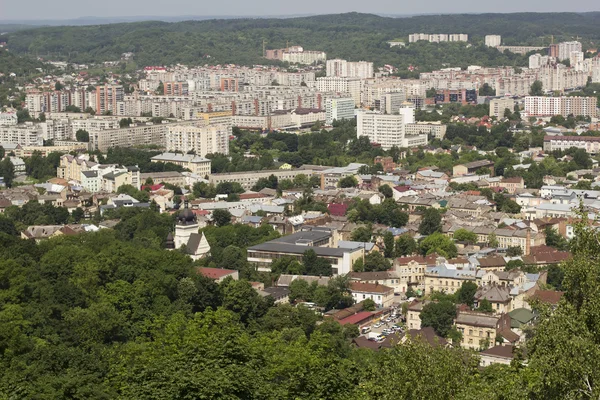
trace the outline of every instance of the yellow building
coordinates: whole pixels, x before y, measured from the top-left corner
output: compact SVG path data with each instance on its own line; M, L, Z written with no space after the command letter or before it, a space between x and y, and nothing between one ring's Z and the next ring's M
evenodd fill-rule
M457 329L462 335L461 347L476 350L490 347L494 345L497 336L501 335L510 341L516 335L510 329L511 320L507 313L499 316L490 314L467 311L460 311L455 320L455 325Z

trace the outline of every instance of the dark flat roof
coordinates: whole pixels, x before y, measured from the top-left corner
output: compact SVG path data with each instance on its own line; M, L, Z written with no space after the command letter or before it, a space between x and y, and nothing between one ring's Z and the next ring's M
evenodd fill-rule
M343 257L344 253L352 253L361 249L345 249L333 248L310 246L306 246L291 244L271 242L269 242L253 246L247 249L249 251L254 251L273 252L293 254L304 254L305 251L310 250L314 250L317 255L323 257Z

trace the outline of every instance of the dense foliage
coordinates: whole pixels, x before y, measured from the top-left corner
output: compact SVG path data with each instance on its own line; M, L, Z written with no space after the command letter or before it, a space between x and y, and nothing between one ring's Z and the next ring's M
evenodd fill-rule
M162 240L171 227L172 217L147 210L120 210L114 216L123 220L115 229L77 236L59 237L38 243L17 238L14 223L29 223L27 215L11 209L0 220L0 393L1 398L70 399L147 398L313 399L478 398L501 399L590 398L597 390L600 341L597 336L600 268L598 233L584 222L576 228L576 238L570 243L574 257L551 275L564 275L565 298L555 310L536 303L540 324L531 332L527 348L528 366L515 362L509 366L494 366L479 370L475 354L458 349L435 347L416 341L377 352L352 348L349 341L359 333L355 325L341 326L332 320L319 323L322 317L307 308L273 304L273 299L261 297L246 280L226 280L219 285L195 272L198 264L179 252L162 250ZM235 225L204 229L215 254L207 262L231 266L242 257L241 248L276 236L270 227L257 229ZM461 335L450 326L456 303L472 303L475 286L465 284L456 295L434 294L422 317L423 324L452 339ZM332 279L326 287L296 279L291 286L291 299L311 301L326 309L351 305L347 276ZM39 216L56 210L41 210L32 205L24 211ZM318 267L320 261L307 253L305 262ZM55 215L53 221L62 222L66 216Z
M144 22L88 26L50 27L18 31L6 35L11 49L18 54L49 55L53 58L66 58L70 61L84 63L118 60L123 52L134 52L137 65L177 64L216 64L231 63L251 65L267 62L261 57L263 40L267 42L268 48L283 48L289 43L302 45L306 49L326 51L330 59L338 57L350 60L372 60L378 65L390 64L399 67L408 74L407 67L412 64L422 70L438 68L448 65L465 67L471 64L488 66L509 65L526 65L526 57L501 53L494 49L483 46L483 36L487 34L501 34L505 44L537 45L548 44L547 36L553 34L556 40L569 39L577 35L586 40L598 36L598 13L520 14L446 15L431 15L406 18L389 18L367 14L350 13L338 15L329 15L282 19L242 19L175 22ZM406 47L389 47L388 41L398 39L406 41L409 34L416 32L457 32L469 34L475 45L470 47L462 43L444 43L440 44L418 43Z

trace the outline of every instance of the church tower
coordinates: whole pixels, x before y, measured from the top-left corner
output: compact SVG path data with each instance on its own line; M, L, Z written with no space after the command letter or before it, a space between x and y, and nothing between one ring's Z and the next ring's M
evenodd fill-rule
M198 234L199 229L199 225L196 217L194 213L188 207L187 203L186 201L184 210L181 211L178 216L175 231L175 236L174 240L175 244L175 248L178 249L182 246L187 246L189 241L192 234Z

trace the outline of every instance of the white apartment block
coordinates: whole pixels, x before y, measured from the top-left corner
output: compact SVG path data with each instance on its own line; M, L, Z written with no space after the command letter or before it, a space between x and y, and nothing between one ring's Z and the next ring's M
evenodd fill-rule
M566 60L570 58L572 52L576 51L578 52L582 52L582 44L577 41L572 41L570 42L562 42L558 44L558 57L559 61Z
M532 69L537 69L544 65L546 65L550 63L555 61L555 59L556 58L545 55L538 54L534 54L529 57L529 68Z
M43 131L40 125L29 122L24 123L26 124L18 125L0 125L0 143L7 143L18 144L22 146L39 146L43 145Z
M18 118L16 113L0 113L0 125L9 126L13 125L17 125L18 121Z
M371 112L362 111L357 114L357 137L368 136L371 143L378 143L385 151L395 146L400 148L426 145L428 141L427 135L408 136L406 133L406 125L410 124L414 124L414 108L410 107L405 107L400 109L399 115L389 115Z
M570 54L569 58L570 66L574 67L579 63L583 62L584 58L584 53L581 51L572 51Z
M506 109L509 109L512 114L515 105L515 101L511 98L501 98L497 99L491 99L490 104L489 116L499 118L503 118Z
M317 91L327 93L327 92L340 93L349 93L354 100L356 106L361 106L361 94L362 82L360 78L338 77L323 77L321 78L317 78L316 85Z
M379 111L383 112L387 114L394 114L398 113L403 104L406 100L406 95L404 91L395 92L387 93L382 96L379 101ZM377 107L377 101L376 104Z
M547 116L562 115L564 118L570 115L579 116L585 116L596 117L597 113L597 98L593 97L554 97L532 96L527 96L525 99L525 116Z
M197 155L205 158L207 154L221 153L222 154L229 154L229 138L231 134L231 125L220 124L202 126L180 125L169 126L166 138L166 145L167 151L187 153L192 151Z
M583 71L579 71L574 68L567 67L561 64L557 64L555 65L544 65L540 67L537 79L541 81L545 91L562 91L584 87L587 83L589 74Z
M291 64L303 64L307 65L312 64L323 62L326 60L326 53L319 51L291 51L289 52L284 52L282 57L283 61L287 61Z
M413 43L419 41L428 41L433 43L446 42L464 42L468 41L468 35L464 34L434 34L417 33L409 35L409 43Z
M485 45L489 47L497 47L501 45L501 36L499 35L486 35L485 38Z
M363 79L373 78L374 74L374 70L373 63L365 61L354 62L350 62L340 59L336 59L332 60L328 60L326 64L326 77L355 77Z
M349 97L343 97L339 98L327 98L325 102L325 112L326 116L325 118L328 125L332 124L334 120L353 119L355 116L355 103L353 98Z
M580 149L584 149L588 154L600 154L600 137L586 136L546 136L544 139L544 151L551 152L551 151L560 150L564 151L572 147Z

